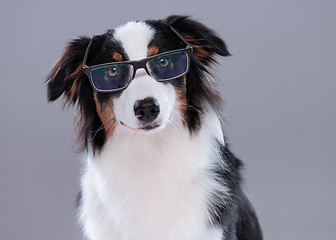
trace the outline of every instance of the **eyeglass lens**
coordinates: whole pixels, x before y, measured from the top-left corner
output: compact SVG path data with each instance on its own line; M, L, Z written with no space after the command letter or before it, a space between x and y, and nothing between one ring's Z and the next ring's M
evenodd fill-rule
M117 64L113 64L92 69L91 76L92 82L96 89L101 90L115 90L124 88L128 85L131 80L133 76L134 70L133 65L129 63L119 63ZM187 72L188 66L188 55L184 52L177 52L175 53L171 53L155 57L147 61L146 66L149 73L154 79L158 81L162 81L178 77L182 75Z

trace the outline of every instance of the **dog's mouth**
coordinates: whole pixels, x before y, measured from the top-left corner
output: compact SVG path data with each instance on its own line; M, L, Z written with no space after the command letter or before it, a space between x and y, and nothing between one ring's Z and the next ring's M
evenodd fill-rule
M121 121L120 122L121 125L126 127L134 131L140 131L138 130L146 131L150 131L158 128L164 125L159 122L154 122L144 125L142 125L136 128L131 127L125 123Z

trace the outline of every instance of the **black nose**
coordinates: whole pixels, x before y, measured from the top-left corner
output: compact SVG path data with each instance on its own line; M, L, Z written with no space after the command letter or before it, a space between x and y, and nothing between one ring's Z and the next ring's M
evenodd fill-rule
M138 119L144 123L149 123L155 120L159 114L160 110L160 106L158 100L154 98L150 97L149 97L142 100L137 100L134 105L134 111L135 115Z

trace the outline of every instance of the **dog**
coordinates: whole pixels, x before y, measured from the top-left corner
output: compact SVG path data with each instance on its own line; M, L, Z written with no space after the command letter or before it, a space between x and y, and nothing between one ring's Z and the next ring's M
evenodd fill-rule
M47 78L48 100L53 101L63 95L64 105L76 105L75 121L78 145L87 155L85 166L81 179L81 185L78 215L86 239L95 240L262 240L262 234L255 211L241 189L241 161L230 151L223 133L222 99L216 89L216 85L212 76L216 55L223 56L230 55L225 43L213 30L187 16L174 15L160 20L134 21L90 38L83 36L70 42Z

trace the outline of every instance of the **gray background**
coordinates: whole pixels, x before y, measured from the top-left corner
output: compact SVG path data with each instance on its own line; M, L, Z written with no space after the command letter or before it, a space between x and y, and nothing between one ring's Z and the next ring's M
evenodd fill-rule
M246 181L244 187L258 213L266 239L278 240L289 239L335 239L336 231L335 153L336 143L335 71L336 63L336 2L332 0L309 0L199 1L138 1L131 4L127 1L18 1L1 0L0 5L0 77L1 81L0 110L0 239L7 240L33 239L38 240L71 240L80 239L80 230L76 223L74 201L80 173L80 156L74 152L73 138L73 108L62 112L61 101L51 104L47 103L44 79L70 39L83 35L99 34L126 21L163 18L171 14L189 14L217 31L225 40L234 57L219 60L218 75L223 84L222 92L226 100L226 110L229 121L226 127L226 133L234 151L246 163L244 173Z

